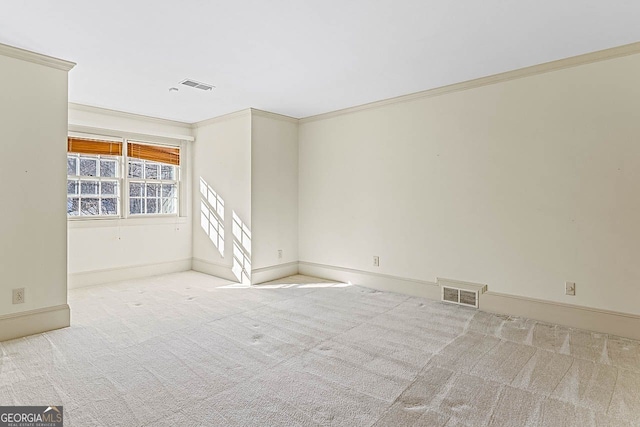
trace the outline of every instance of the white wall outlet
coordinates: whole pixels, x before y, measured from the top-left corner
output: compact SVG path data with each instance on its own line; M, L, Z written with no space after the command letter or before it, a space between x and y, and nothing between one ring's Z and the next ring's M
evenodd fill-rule
M284 250L280 249L278 251L278 259L282 259L283 257L283 251Z
M565 282L565 294L568 295L575 296L576 292L576 286L575 282Z
M380 263L379 256L374 256L373 259L373 266L378 267L379 267Z
M25 302L25 289L23 288L19 288L17 289L13 289L13 293L12 304L20 304Z

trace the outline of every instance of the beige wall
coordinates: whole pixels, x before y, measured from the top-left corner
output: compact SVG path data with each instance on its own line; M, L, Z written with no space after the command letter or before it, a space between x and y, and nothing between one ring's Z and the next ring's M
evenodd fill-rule
M153 142L182 144L183 151L181 184L183 203L179 218L86 219L68 219L68 268L70 288L190 269L192 253L191 175L190 158L192 133L191 125L75 104L69 104L69 127L71 131L123 138L135 138Z
M195 138L192 166L194 191L193 198L193 210L195 218L193 225L193 266L195 270L235 280L239 278L233 275L234 262L233 243L233 212L250 231L251 225L251 114L249 109L198 124L195 130ZM202 209L216 209L212 200L208 203L206 199L211 198L201 193L201 184L207 185L224 202L224 212L220 218L224 231L224 249L221 253L203 227Z
M640 314L640 221L640 87L636 82L640 71L640 55L636 54L439 96L421 98L316 120L302 120L299 132L299 249L301 261L428 281L441 277L488 284L491 291L637 314ZM577 296L564 296L564 281L577 282ZM372 256L380 255L380 267L372 267Z
M0 177L3 183L0 190L2 205L0 212L0 315L4 315L56 306L65 305L67 301L67 269L65 196L66 190L67 81L67 71L3 55L0 50L0 131L3 153L0 157ZM12 292L13 288L25 288L25 304L12 305ZM6 331L0 331L0 337L7 337ZM4 50L11 49L0 46Z
M252 256L253 283L257 283L297 272L297 265L289 265L282 271L282 265L298 262L298 127L297 120L260 111L252 110L251 198L253 235ZM282 258L278 258L278 250L282 250Z
M74 287L190 268L235 280L243 280L238 274L238 253L234 249L234 243L245 251L248 273L264 280L297 272L297 171L297 120L251 109L200 123L194 126L71 104L69 111L70 129L110 136L148 136L147 140L187 137L194 133L197 141L186 143L189 155L184 178L189 184L187 191L189 211L185 218L169 219L156 218L89 221L69 220L69 261L70 285ZM213 218L212 214L211 191L224 203L224 210L218 221L223 231L224 246L221 252L211 237L208 222ZM234 221L234 212L241 223L242 232L248 240L236 234L238 221ZM209 210L209 219L203 219L203 209ZM278 258L277 249L283 249L283 259ZM257 226L257 241L252 227Z

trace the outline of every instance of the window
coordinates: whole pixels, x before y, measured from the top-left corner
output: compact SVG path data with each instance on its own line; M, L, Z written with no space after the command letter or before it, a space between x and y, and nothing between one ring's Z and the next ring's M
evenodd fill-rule
M67 217L121 217L151 215L177 215L179 211L180 147L128 141L124 145L122 141L110 141L106 140L69 137L68 142L67 167L68 174L67 187Z
M68 138L67 171L67 213L69 217L84 216L117 216L120 212L120 183L119 174L122 151L122 143L115 141L94 140L74 138Z
M127 164L129 186L129 211L130 215L149 214L176 214L178 206L179 151L177 147L163 147L133 142L128 142L128 149L129 156Z

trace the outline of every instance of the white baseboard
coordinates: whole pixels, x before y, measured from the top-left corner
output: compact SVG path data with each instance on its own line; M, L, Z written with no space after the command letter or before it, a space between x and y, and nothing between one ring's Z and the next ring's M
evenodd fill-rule
M479 309L488 312L529 318L555 324L636 339L640 339L640 315L605 310L488 291L479 297ZM252 284L257 284L296 274L301 274L363 286L379 290L393 292L436 300L440 300L440 288L437 283L341 267L301 261L260 268L252 271ZM196 258L159 264L150 264L113 269L69 274L69 288L74 288L194 269L193 270L232 281L238 282L229 266L214 263ZM69 307L66 305L10 315L0 316L0 340L4 340L69 326Z
M238 282L238 280L234 275L232 271L232 267L230 266L215 263L198 258L192 258L192 270L213 276L236 282Z
M67 327L70 326L70 310L67 304L66 304L0 316L0 341L4 341Z
M287 263L254 269L252 270L251 277L251 281L252 285L258 284L274 280L293 275L298 274L298 262L290 262Z
M348 282L378 290L394 292L414 296L438 300L440 299L440 288L436 283L376 273L353 269L306 262L299 262L298 270L300 274L344 282Z
M146 277L183 271L192 270L191 259L178 260L160 263L146 264L136 265L109 269L88 271L69 274L68 279L68 288L70 289L101 284Z
M479 296L479 309L488 312L529 318L555 324L635 339L640 339L640 315L630 314L525 297L488 291ZM299 273L311 276L355 284L375 289L394 292L436 300L440 300L440 287L435 283L381 274L346 268L306 262L299 262Z
M636 339L640 339L640 316L632 314L599 309L556 302L493 292L489 291L480 296L479 301L481 310L489 312L529 318L555 324Z

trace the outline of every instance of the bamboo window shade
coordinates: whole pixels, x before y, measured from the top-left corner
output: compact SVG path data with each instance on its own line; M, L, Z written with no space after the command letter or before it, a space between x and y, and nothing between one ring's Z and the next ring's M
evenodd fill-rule
M118 156L122 155L122 143L120 142L107 141L87 139L68 137L68 146L67 151L70 153L75 153L95 155L111 155Z
M153 145L144 144L132 142L128 142L127 148L128 152L128 157L141 159L179 166L180 164L180 148L176 147Z

